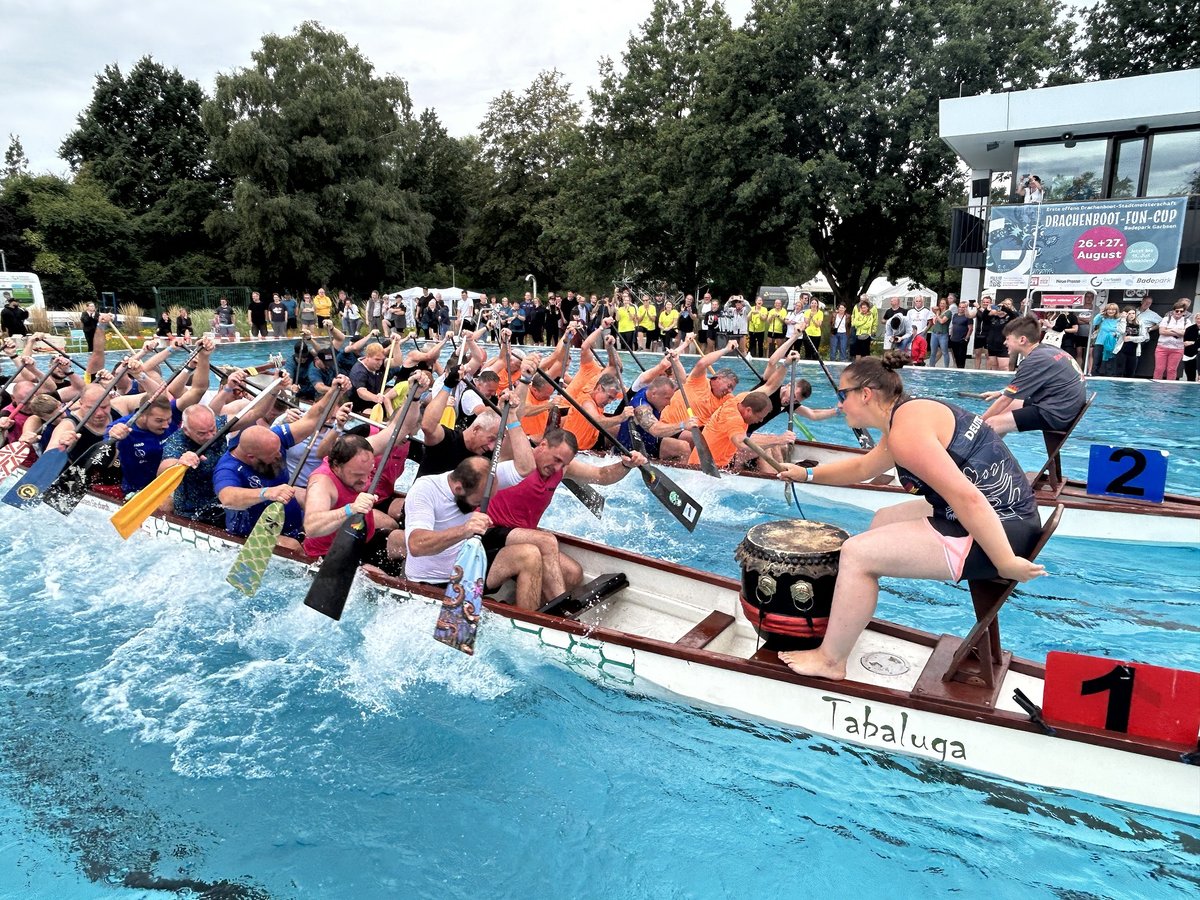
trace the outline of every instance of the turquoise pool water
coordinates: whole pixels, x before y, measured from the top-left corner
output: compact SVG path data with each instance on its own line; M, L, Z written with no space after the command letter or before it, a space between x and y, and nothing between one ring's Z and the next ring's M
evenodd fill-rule
M982 777L777 728L682 703L643 684L620 685L490 619L474 660L431 641L432 609L380 600L360 585L338 626L302 607L303 575L274 564L259 595L248 601L223 582L233 553L210 554L138 536L120 543L101 513L81 508L68 522L46 509L23 513L0 505L0 696L7 715L0 741L0 892L9 897L149 897L176 886L212 897L718 897L757 894L893 897L929 892L1008 897L1189 897L1200 887L1200 820ZM1200 551L1054 540L1044 555L1051 574L1020 591L1005 609L1005 641L1020 655L1039 658L1056 646L1200 669ZM568 495L556 497L546 524L603 541L733 575L732 547L751 524L787 515L780 492L705 494L705 520L692 537L663 517L639 483L629 479L609 492L608 512L599 523ZM885 583L880 615L934 631L965 631L969 618L965 590ZM808 502L808 516L863 528L868 516ZM1194 433L1157 434L1148 427L1141 433L1180 445L1171 460L1200 457ZM1113 396L1099 425L1118 434L1122 398ZM1194 417L1200 394L1181 393Z

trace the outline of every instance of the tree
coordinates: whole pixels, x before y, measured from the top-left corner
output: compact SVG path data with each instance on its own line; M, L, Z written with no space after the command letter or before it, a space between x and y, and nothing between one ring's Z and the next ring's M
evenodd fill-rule
M412 155L400 169L401 185L417 195L421 209L431 216L432 224L427 241L428 257L435 264L449 265L455 261L471 210L472 166L479 149L475 139L457 139L450 136L433 109L425 109L417 121L417 138L412 148Z
M712 134L698 124L693 116L702 88L702 73L731 35L731 23L720 4L705 0L657 0L638 34L631 37L622 56L620 71L609 59L601 61L601 86L589 93L592 113L572 158L549 229L574 249L571 272L575 279L600 284L620 273L684 286L723 275L728 264L745 250L721 226L726 184L719 166L697 165Z
M90 179L102 188L110 201L128 214L132 238L145 268L135 280L138 293L146 297L154 284L194 284L225 280L226 274L216 246L205 233L204 224L222 201L222 186L207 155L208 140L200 117L205 95L198 84L146 57L137 61L126 77L117 65L109 65L97 77L93 100L78 117L78 128L63 141L60 152L76 173L86 168Z
M19 136L10 133L9 147L5 151L2 181L20 175L27 174L29 166L29 160L23 148Z
M571 252L546 226L553 214L555 198L580 127L581 111L558 70L540 73L521 95L506 90L492 101L480 129L479 161L484 167L473 196L474 216L467 230L462 255L488 284L515 284L524 274L532 272L542 284L561 284Z
M401 165L410 158L419 131L411 116L411 105L405 83L395 76L376 78L372 64L340 34L326 31L317 23L305 22L290 36L265 35L250 67L218 76L214 99L204 106L203 117L215 163L233 179L232 205L211 215L207 228L228 247L229 260L241 281L305 287L335 283L364 289L374 287L399 271L403 257L426 259L431 220L413 191L401 187Z
M982 7L968 3L927 0L882 4L869 0L757 0L746 23L716 57L695 114L720 141L712 140L727 188L726 220L738 228L745 243L780 252L799 234L807 239L839 300L851 300L899 256L910 255L941 224L939 203L961 187L956 158L937 136L939 98L987 91L1008 80L1018 89L1040 86L1066 56L1071 29L1058 23L1058 0L1005 0Z
M1200 66L1200 28L1197 23L1196 3L1177 0L1102 0L1085 13L1087 43L1082 50L1082 68L1089 78L1107 79L1179 70Z
M21 230L18 252L28 260L29 269L42 276L48 301L57 305L95 298L99 290L113 290L125 293L136 284L137 252L129 215L107 199L105 188L92 178L85 166L72 182L52 175L15 177L6 181L0 199L0 208Z

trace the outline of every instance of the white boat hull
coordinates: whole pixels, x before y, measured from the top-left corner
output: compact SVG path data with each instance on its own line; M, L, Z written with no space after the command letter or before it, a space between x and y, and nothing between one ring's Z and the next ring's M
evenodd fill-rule
M680 597L680 575L653 561L639 562L623 558L619 564L630 585L572 621L505 609L489 614L484 632L507 619L511 626L579 662L590 663L598 676L629 686L641 679L688 700L851 743L1024 782L1091 794L1191 815L1200 815L1200 767L1107 746L1049 736L1031 728L1011 697L1017 687L1040 706L1043 680L1035 675L1007 670L997 709L1006 725L902 703L861 694L864 687L890 689L898 699L909 696L934 647L878 630L868 630L856 646L850 660L851 681L798 683L783 667L751 661L760 640L741 611L736 583L710 575L686 582L686 597ZM238 541L152 515L142 526L148 534L210 551L239 548ZM734 620L700 651L682 655L674 644L714 610L727 612ZM612 570L614 560L585 546L569 548L590 578ZM399 599L430 603L432 599L393 583L374 586ZM112 504L90 495L83 502L111 514ZM888 660L887 672L863 662L881 655Z

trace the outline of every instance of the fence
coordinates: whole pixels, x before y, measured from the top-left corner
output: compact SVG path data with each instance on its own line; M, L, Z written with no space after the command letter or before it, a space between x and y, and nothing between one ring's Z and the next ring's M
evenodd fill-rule
M153 287L155 299L155 319L159 316L164 309L169 309L175 306L181 306L189 310L210 309L218 307L220 298L225 297L234 309L246 309L252 292L251 288L238 286L228 287Z

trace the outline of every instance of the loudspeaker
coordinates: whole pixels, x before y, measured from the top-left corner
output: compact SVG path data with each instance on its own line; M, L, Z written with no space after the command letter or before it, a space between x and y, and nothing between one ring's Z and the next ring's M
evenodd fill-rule
M989 195L990 185L990 179L986 177L972 180L971 185L971 194L972 198L984 198Z

